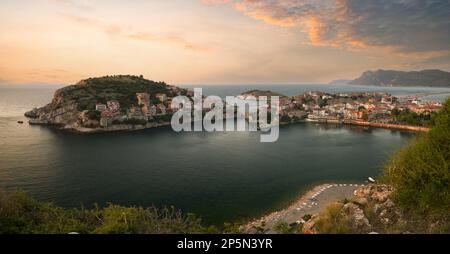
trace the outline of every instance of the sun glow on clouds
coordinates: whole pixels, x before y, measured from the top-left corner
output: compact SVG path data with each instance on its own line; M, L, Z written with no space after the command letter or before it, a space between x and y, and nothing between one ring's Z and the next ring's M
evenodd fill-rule
M174 83L279 83L324 82L339 78L352 78L367 69L389 68L406 69L439 68L450 70L450 5L448 1L431 0L427 1L415 0L182 0L165 1L73 0L4 0L0 5L0 56L0 79L9 83L73 83L85 77L113 74L142 74L149 78Z
M391 47L399 51L410 52L422 51L423 52L448 51L450 43L449 31L450 33L450 2L439 0L430 1L414 0L407 1L399 0L283 0L276 1L268 0L240 0L218 1L205 1L210 4L232 4L236 10L244 13L254 19L263 21L269 24L284 27L298 26L300 30L308 34L311 45L323 46L342 47L348 46L364 48L371 47ZM419 31L427 34L433 43L427 44L422 36L417 36Z

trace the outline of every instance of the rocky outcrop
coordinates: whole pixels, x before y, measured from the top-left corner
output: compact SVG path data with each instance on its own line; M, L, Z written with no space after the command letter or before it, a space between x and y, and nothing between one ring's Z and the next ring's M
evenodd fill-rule
M345 228L348 233L403 233L407 232L405 229L406 221L402 212L396 205L392 199L393 187L386 185L369 184L360 188L355 191L353 199L343 204L333 206L340 208L332 214L329 212L315 215L303 225L303 233L326 233L335 232L332 227L338 227ZM331 222L336 224L326 228L322 227L325 219L330 223L330 218L333 218Z
M344 205L340 211L339 216L345 220L347 220L352 231L355 232L362 232L370 230L372 226L371 225L368 219L365 215L363 209L362 209L357 205L353 203L348 203Z
M371 184L360 188L355 191L355 199L366 199L367 201L384 202L387 200L394 190L392 186L386 185L379 185Z
M34 119L33 123L39 123L53 125L57 125L62 127L66 129L71 128L75 128L79 126L79 121L81 113L77 108L77 103L73 101L68 101L64 100L64 97L60 95L58 90L55 95L51 103L45 106L40 108L36 108L30 111L25 113L25 116Z

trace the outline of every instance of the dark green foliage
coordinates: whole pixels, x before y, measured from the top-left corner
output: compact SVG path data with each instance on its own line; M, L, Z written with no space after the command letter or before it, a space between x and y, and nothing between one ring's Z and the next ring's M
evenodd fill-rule
M278 221L274 226L275 231L281 234L289 234L293 233L293 228L290 227L287 222L282 221Z
M241 224L237 223L231 223L225 222L223 227L222 232L226 234L239 234L243 233L240 227L241 227Z
M133 125L144 125L148 122L147 121L143 119L139 119L131 118L129 119L127 119L122 122L120 122L118 123ZM117 124L117 121L116 123L112 122L114 123L112 124Z
M150 94L161 93L172 93L164 82L156 82L148 80L138 76L124 75L118 75L116 76L108 76L97 78L90 78L83 81L76 85L68 86L57 91L57 94L62 96L65 101L75 101L79 111L86 110L94 110L96 103L105 103L109 100L117 100L120 104L122 108L129 108L132 106L137 106L137 102L136 93L146 92Z
M205 228L201 225L200 220L191 214L184 215L173 207L161 209L154 208L130 207L125 207L111 204L104 208L97 207L93 209L65 209L52 204L39 202L29 197L23 192L4 193L0 191L0 234L36 234L40 233L49 234L65 234L70 232L89 233L135 234L166 233L177 233L181 234L214 232L214 227Z
M282 115L280 119L280 122L288 123L291 122L291 118L287 115Z
M442 219L448 223L450 207L450 170L449 166L450 160L450 99L448 99L443 108L438 114L433 117L433 127L430 132L421 136L412 142L405 148L399 151L386 166L385 171L387 181L396 188L395 196L399 204L404 207L407 211L424 216L423 219L427 216L436 216Z
M99 111L95 110L89 110L87 113L88 118L92 120L100 120L101 116L101 113Z
M305 221L309 221L312 217L312 215L310 214L306 214L301 218Z
M328 105L328 104L327 100L324 100L320 98L317 100L317 104L321 107L324 107Z
M399 124L403 124L419 126L428 126L430 123L432 118L432 114L418 114L407 109L401 111L396 109L395 109L390 113L392 113L394 120L395 123Z
M369 117L370 116L366 113L363 113L362 119L365 121L368 121Z
M160 123L163 122L171 122L172 116L172 114L167 114L163 115L160 115L152 117L155 119L153 120Z
M159 98L153 97L151 99L151 103L157 105L155 104L160 104L161 102Z

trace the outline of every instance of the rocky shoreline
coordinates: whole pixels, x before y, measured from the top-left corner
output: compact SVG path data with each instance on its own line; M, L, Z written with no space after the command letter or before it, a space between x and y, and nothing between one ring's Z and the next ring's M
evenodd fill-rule
M168 122L149 122L145 124L141 125L123 124L119 124L113 125L106 127L101 127L91 128L85 127L75 124L52 123L46 120L42 120L34 118L33 111L29 111L24 114L28 119L28 123L31 125L52 126L60 130L81 134L93 134L115 132L125 132L136 131L155 128L168 126L172 123Z
M417 132L427 132L431 129L427 127L416 126L406 125L390 124L376 123L370 122L356 121L352 121L350 122L344 122L344 124L358 126L364 126L377 128L390 129L394 129L410 131Z
M267 215L241 226L241 230L246 233L288 233L279 231L281 227L290 233L314 234L321 233L409 233L407 225L408 222L403 213L394 202L391 196L394 190L392 186L381 184L323 184L317 186L310 190L286 208L278 211L273 212ZM327 219L330 226L326 227ZM330 224L330 216L333 218ZM333 231L336 227L338 231Z
M168 122L150 122L144 125L119 124L106 127L102 127L90 128L73 125L54 124L44 120L34 119L30 110L24 114L29 119L28 123L31 125L56 126L58 129L76 133L87 134L91 134L113 132L122 132L135 131L155 128L168 126L172 123ZM428 132L431 128L424 127L403 125L385 124L381 124L366 122L356 122L334 123L329 123L317 122L318 124L344 125L364 127L368 127L384 129L399 130L415 132ZM293 123L281 122L279 126L284 126L292 124L301 123L316 123L316 122L304 121L298 121Z
M170 122L163 122L161 123L148 123L144 125L114 125L109 127L101 128L86 128L82 127L68 128L62 128L62 129L71 131L72 132L83 134L96 134L100 133L119 132L125 132L136 131L155 128L167 126L170 126Z
M364 186L364 184L341 184L336 183L334 184L322 184L314 187L300 196L300 197L285 208L277 211L272 212L260 218L254 219L241 227L241 231L248 233L276 233L275 227L278 222L285 222L291 225L302 223L304 223L303 218L305 215L309 216L318 213L327 207L327 205L342 199L351 198L355 190L359 187Z

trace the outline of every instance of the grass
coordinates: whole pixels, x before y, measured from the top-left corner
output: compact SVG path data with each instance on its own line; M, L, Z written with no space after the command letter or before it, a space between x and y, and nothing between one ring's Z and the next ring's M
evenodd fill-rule
M200 220L192 214L183 215L180 211L172 207L160 209L153 207L148 208L136 207L126 207L110 204L104 208L95 207L94 209L66 209L55 205L51 203L40 202L30 197L23 192L18 191L9 193L0 192L0 234L66 234L72 232L76 232L86 234L143 234L164 233L169 234L214 233L219 231L214 227L203 227Z
M315 225L318 232L328 234L344 234L350 232L349 220L339 214L344 204L342 203L335 203L328 206L323 213L321 213L318 220Z

